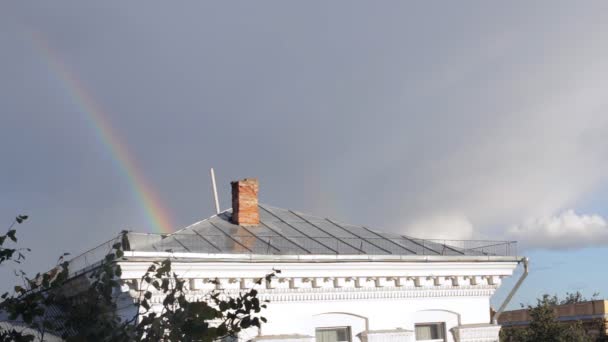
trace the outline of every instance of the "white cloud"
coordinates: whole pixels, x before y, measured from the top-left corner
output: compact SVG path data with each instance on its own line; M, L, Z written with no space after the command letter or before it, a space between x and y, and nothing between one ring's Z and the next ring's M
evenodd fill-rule
M603 138L608 125L608 99L605 95L608 84L608 63L600 59L608 50L595 44L580 43L579 39L571 38L567 47L558 39L542 39L541 35L527 40L525 30L504 35L504 58L498 59L480 52L470 57L474 62L466 63L450 58L448 70L455 71L444 78L436 74L437 81L425 83L427 95L420 91L419 97L429 99L423 108L415 108L413 100L394 103L394 107L402 106L404 113L420 111L422 115L404 115L381 128L386 132L377 142L370 142L368 149L356 149L347 158L354 160L349 169L361 169L359 155L373 156L374 160L363 165L372 169L365 175L353 172L354 179L343 186L353 188L348 201L357 201L356 192L362 189L351 184L371 184L353 207L359 213L363 207L368 215L371 209L365 206L371 196L379 211L369 216L376 218L390 213L386 227L406 234L431 238L449 234L499 240L514 237L505 228L531 218L569 217L562 211L567 208L586 209L583 204L607 185L605 171L608 166L608 147ZM579 247L585 245L591 231L590 217L597 221L598 216L581 216L580 224L585 224L580 237L571 229L564 228L563 241L546 241L545 247ZM469 225L446 224L431 230L424 230L418 222L440 222L446 213L463 213L474 229L471 234ZM516 234L522 246L539 246L543 241L529 234ZM568 32L574 37L585 36L585 31ZM340 165L350 164L350 160L337 160ZM451 89L452 93L445 92L444 86ZM547 32L546 37L554 37L553 33ZM589 39L601 39L599 34ZM600 234L601 228L592 231Z
M530 219L519 225L512 226L507 232L508 236L513 238L519 240L524 248L547 248L551 249L588 247L593 246L608 245L608 222L602 217L598 215L580 215L572 210L568 210L556 215L533 219Z
M471 239L473 232L473 225L466 216L456 213L449 213L447 214L442 214L420 219L407 225L405 229L409 235L418 238L443 239Z

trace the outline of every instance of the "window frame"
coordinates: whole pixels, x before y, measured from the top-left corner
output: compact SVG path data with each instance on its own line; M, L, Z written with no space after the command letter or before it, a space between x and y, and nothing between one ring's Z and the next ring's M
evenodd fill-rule
M327 327L316 327L315 330L315 342L317 339L316 335L318 331L327 330L335 330L344 329L346 330L347 340L345 341L336 341L339 342L352 342L352 331L351 326L331 326Z
M419 340L415 335L415 341L436 342L446 342L447 340L447 336L446 323L444 322L418 322L420 323L415 323L414 328L414 334L416 335L416 327L421 326L439 326L440 328L441 334L443 337L436 339Z

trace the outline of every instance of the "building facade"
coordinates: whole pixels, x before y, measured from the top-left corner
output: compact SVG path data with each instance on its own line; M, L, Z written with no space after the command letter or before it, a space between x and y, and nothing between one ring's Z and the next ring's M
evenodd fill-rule
M248 179L233 183L233 208L194 224L170 235L128 233L130 249L125 252L126 260L121 261L123 286L121 297L125 300L138 297L141 290L138 281L151 262L171 257L173 270L187 280L189 299L201 298L213 288L220 288L229 295L255 286L254 281L275 269L282 271L275 279L262 285L258 293L259 298L271 301L263 314L269 321L260 328L247 330L238 338L246 341L335 342L449 341L498 341L500 326L490 322L490 299L505 277L509 277L520 261L512 242L480 241L439 241L423 240L312 216L285 209L259 204L257 199L258 185L256 180ZM91 266L80 257L72 261L72 269L84 269ZM158 293L151 298L159 308L163 297Z
M566 324L577 322L581 322L584 328L590 335L597 336L608 336L608 300L593 300L576 303L557 305L553 307L555 316L557 321ZM512 310L503 312L498 319L498 323L506 328L524 328L529 326L531 319L529 309L520 309L518 310Z

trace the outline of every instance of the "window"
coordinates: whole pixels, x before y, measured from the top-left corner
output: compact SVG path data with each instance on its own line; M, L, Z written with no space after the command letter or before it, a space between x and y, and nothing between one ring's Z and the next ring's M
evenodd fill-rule
M422 323L415 325L415 329L416 341L421 341L444 342L445 340L445 323Z
M351 342L351 331L350 327L332 327L328 328L316 328L316 342Z

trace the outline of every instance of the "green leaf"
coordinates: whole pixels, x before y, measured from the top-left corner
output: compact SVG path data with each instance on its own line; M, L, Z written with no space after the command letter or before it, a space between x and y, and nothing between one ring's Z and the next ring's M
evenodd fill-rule
M246 328L250 327L251 323L251 321L250 316L247 316L243 317L240 323L240 327L242 328Z
M251 321L251 325L253 326L260 327L260 323L258 318L256 317L254 317Z
M14 230L9 230L6 235L8 237L14 242L17 242L17 239L15 235L16 234L16 230L12 229Z

